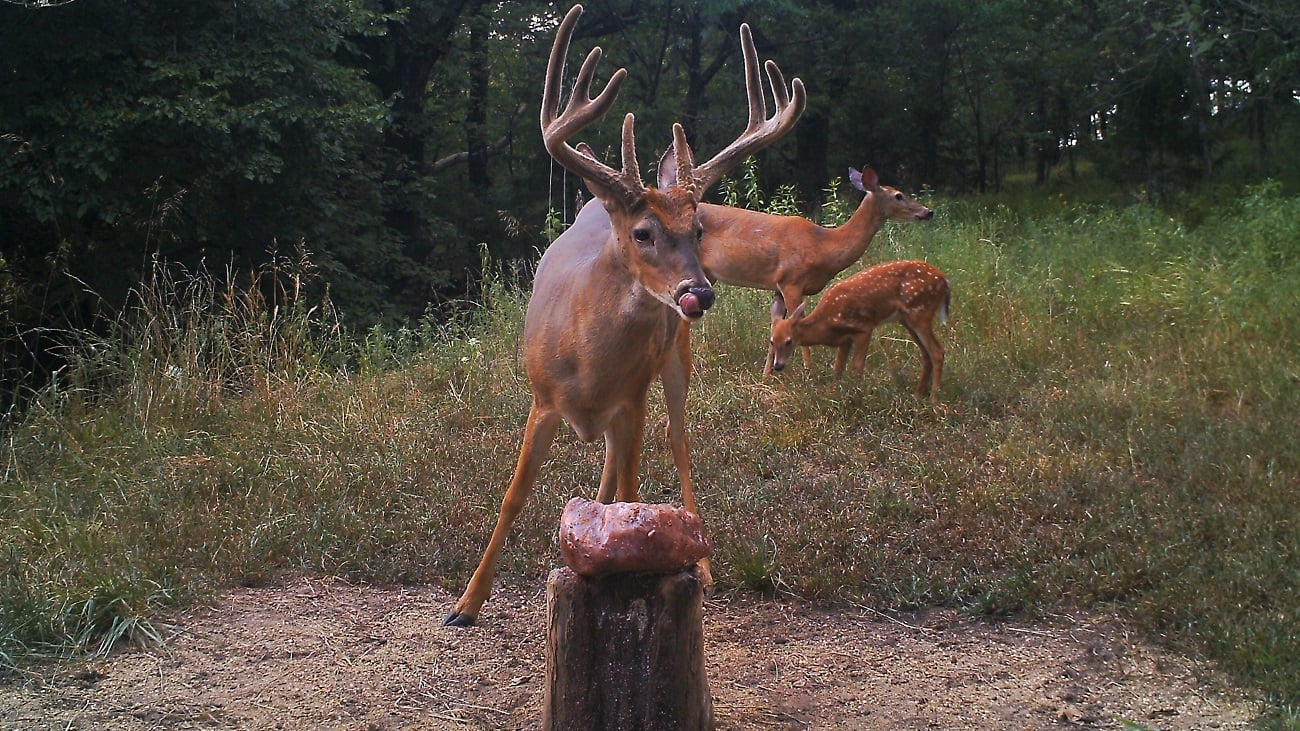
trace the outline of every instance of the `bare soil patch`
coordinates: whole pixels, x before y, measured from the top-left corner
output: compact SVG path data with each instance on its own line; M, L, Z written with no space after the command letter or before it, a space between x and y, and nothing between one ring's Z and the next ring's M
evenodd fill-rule
M367 731L537 728L544 683L545 586L499 585L476 627L460 629L440 626L455 596L433 587L374 587L291 577L269 587L232 590L211 604L172 618L174 632L164 649L126 649L100 661L44 666L0 681L0 728L38 731L77 729L363 729ZM1142 641L1114 620L1079 614L1037 623L975 621L941 610L891 618L861 607L829 608L740 594L709 601L705 611L708 669L718 729L1033 729L1086 728L1247 729L1260 709L1244 694L1231 689L1208 665Z

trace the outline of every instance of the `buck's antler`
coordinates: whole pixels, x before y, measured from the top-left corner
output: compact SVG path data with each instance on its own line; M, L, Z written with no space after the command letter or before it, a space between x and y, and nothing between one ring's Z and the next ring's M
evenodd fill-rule
M594 99L590 97L590 89L596 67L603 54L601 47L593 47L585 59L575 83L572 95L563 113L558 113L567 51L577 22L584 9L576 4L566 15L558 30L549 60L542 101L540 122L544 144L551 156L565 168L585 179L593 180L631 202L644 194L644 188L636 158L634 132L634 116L630 113L625 117L622 129L623 170L619 171L598 161L588 146L573 147L567 142L577 133L602 117L613 104L626 76L626 69L620 68L613 75L602 92Z
M626 69L618 69L598 97L590 98L590 89L596 67L603 54L601 47L594 47L585 59L575 83L573 94L561 115L559 109L565 58L582 6L575 5L562 21L549 59L541 112L541 126L545 146L554 159L575 174L597 182L630 200L645 193L635 153L634 114L626 115L622 129L622 171L616 170L598 161L587 146L572 147L568 140L604 115L612 105L626 76ZM752 32L747 23L740 28L749 111L748 125L740 136L706 163L696 166L686 145L678 144L677 178L680 185L694 187L699 197L745 158L784 136L798 120L806 106L806 93L802 80L794 78L789 88L777 64L769 59L765 65L775 104L775 113L769 119ZM675 139L682 135L674 128Z
M740 33L745 65L746 85L749 104L749 120L745 131L732 143L707 162L694 168L693 177L702 192L716 183L731 169L744 159L785 135L799 119L806 105L806 93L802 80L795 78L789 91L782 73L774 61L768 60L765 65L776 107L773 117L767 118L765 98L761 85L757 55L749 26L742 23Z

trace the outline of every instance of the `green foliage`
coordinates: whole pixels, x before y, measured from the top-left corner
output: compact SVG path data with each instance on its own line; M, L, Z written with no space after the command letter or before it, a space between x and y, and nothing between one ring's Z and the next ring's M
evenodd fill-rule
M1250 265L1274 268L1293 266L1300 251L1300 212L1296 208L1294 199L1284 199L1280 182L1273 180L1267 180L1259 184L1248 186L1243 190L1241 215L1230 219L1224 227L1223 235L1231 236L1235 227L1229 228L1233 223L1241 227L1240 241L1249 247L1246 260Z
M752 158L748 158L738 167L738 177L734 173L725 177L717 186L717 193L721 205L744 208L752 210L762 210L764 205L762 192L759 185L757 165Z
M7 383L59 367L42 333L93 324L99 302L120 310L132 285L146 277L152 256L187 265L255 271L273 250L306 247L320 270L316 297L328 290L343 319L361 331L376 323L413 327L432 299L440 306L479 296L478 246L486 244L498 259L528 260L558 229L546 219L554 170L526 121L536 100L557 8L547 3L375 3L335 0L170 3L146 0L121 8L100 3L0 3L0 35L6 84L0 87L0 226L7 234L0 262L0 379ZM683 3L618 1L587 9L573 52L599 44L628 75L616 112L636 112L643 162L668 141L669 123L681 121L702 159L735 137L746 106L734 30L743 19L755 28L761 52L807 83L810 105L791 138L762 153L765 181L741 178L726 196L747 206L783 213L815 210L835 171L869 162L904 190L1003 190L1018 184L1119 180L1163 201L1214 176L1255 184L1266 174L1293 186L1300 113L1295 103L1297 44L1286 30L1300 20L1292 3L1255 2L1043 4L1016 0L982 3L928 0L916 6L793 3L788 1ZM618 146L619 124L600 123L580 135L607 158Z
M542 235L544 239L548 244L553 242L563 231L565 227L565 223L561 219L560 212L553 208L547 210L546 217L542 229Z
M844 183L843 179L837 177L832 180L824 192L820 221L823 226L834 227L841 225L850 218L861 202L861 197L845 197L842 191Z
M760 177L757 164L753 158L748 158L738 167L739 177L726 176L717 186L721 205L740 207L776 215L801 215L795 189L791 186L781 186L769 197L765 195L760 184Z
M358 2L257 2L237 4L140 2L121 8L81 2L39 11L0 6L0 45L4 45L7 82L0 95L0 217L6 231L5 276L11 322L2 348L5 380L22 367L52 368L34 331L92 326L101 302L112 312L124 307L131 285L146 278L153 255L196 269L205 265L253 271L282 247L309 246L334 295L347 302L349 314L382 311L381 290L366 286L394 261L378 207L380 161L375 153L385 109L358 69L342 63L352 38L366 35L374 17ZM10 367L9 355L27 349L37 354L36 361ZM317 297L326 288L318 277ZM15 331L23 343L10 344Z

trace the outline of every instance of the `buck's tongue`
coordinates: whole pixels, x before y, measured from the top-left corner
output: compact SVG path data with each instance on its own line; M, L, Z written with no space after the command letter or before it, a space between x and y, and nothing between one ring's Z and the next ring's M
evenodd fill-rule
M700 317L705 313L698 296L691 292L686 292L679 297L678 304L682 311L689 317Z

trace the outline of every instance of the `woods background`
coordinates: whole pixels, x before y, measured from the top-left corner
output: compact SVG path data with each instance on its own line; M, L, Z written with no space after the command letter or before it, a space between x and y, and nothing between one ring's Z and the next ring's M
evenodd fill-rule
M334 308L348 328L404 323L478 294L484 252L498 262L531 262L569 214L581 183L549 161L537 130L537 107L547 50L565 4L538 2L319 0L70 2L9 0L0 4L0 322L8 394L56 347L62 330L104 323L159 261L191 270L206 268L262 282L270 297L287 287ZM682 121L695 148L708 155L737 133L745 115L737 27L750 22L761 54L808 84L810 105L792 136L760 156L761 184L769 190L788 185L809 216L846 167L872 164L887 182L913 192L997 194L1011 181L1070 185L1119 202L1266 178L1295 181L1300 108L1299 6L1290 0L1156 0L846 2L599 0L588 3L573 57L598 44L607 52L598 77L625 66L630 76L610 118L635 111L643 150L664 148L672 121ZM610 122L584 134L599 152L617 143L618 125Z

